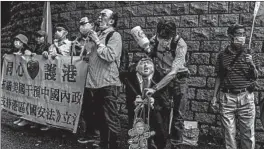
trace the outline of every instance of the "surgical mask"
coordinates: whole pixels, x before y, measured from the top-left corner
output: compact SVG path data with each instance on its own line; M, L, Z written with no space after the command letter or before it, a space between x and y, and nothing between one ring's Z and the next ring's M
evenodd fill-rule
M14 40L14 44L15 48L20 49L23 45L24 44L20 41L16 40L15 42Z
M54 38L60 40L64 38L67 34L67 32L65 31L56 31L55 36Z
M80 28L80 32L82 35L86 35L91 29L92 28L88 26L90 25L81 25Z
M164 48L169 48L171 43L172 39L169 39L169 40L157 38L158 42L159 40L159 45Z
M243 45L245 44L246 37L234 37L234 44Z

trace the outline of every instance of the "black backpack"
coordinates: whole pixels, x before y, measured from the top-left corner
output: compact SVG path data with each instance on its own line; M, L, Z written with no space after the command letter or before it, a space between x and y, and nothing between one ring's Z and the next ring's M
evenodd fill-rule
M120 80L123 82L124 80L124 75L122 75L126 72L128 72L129 64L129 60L128 49L124 48L123 49L123 45L122 48L120 60L120 66L118 67ZM114 32L118 32L116 31L111 31L111 32L107 34L105 41L105 45L107 45L109 40L113 35ZM116 63L117 65L117 60Z

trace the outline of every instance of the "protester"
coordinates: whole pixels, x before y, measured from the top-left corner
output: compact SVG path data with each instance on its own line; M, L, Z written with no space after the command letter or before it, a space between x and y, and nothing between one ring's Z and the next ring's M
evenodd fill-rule
M101 148L118 149L117 137L120 132L120 121L118 116L117 105L117 100L119 95L119 91L121 84L119 77L118 67L120 63L120 59L122 47L122 41L121 36L118 32L114 32L106 45L106 38L109 33L113 31L117 24L118 17L116 13L108 9L103 9L100 13L98 20L99 24L99 37L95 31L89 31L88 36L96 43L97 47L91 50L91 53L89 57L88 68L88 72L86 82L86 87L93 97L95 102L92 106L86 108L92 111L88 112L89 113L95 112L96 117L99 119L97 123L100 131L100 143L98 147ZM86 141L82 141L82 143L87 143L87 139Z
M89 31L91 31L94 27L93 23L86 17L84 17L80 19L80 23L79 30L81 34L81 36L77 38L73 42L73 51L74 55L79 56L83 56L85 61L89 62L89 56L91 52L92 51L96 51L96 46L95 42L91 40L91 39L88 35ZM95 130L96 126L96 124L95 123L90 123L90 125L86 125L92 121L94 122L95 120L94 112L91 112L89 108L94 102L94 100L92 97L88 88L85 88L83 99L82 109L82 113L81 115L85 122L86 128L87 129L83 131L85 136L80 136L82 137L78 138L78 142L83 143L93 142L93 141L97 140L97 139L99 135L98 131Z
M182 143L182 135L184 128L184 119L185 107L187 91L187 79L189 75L188 68L185 67L186 62L185 58L187 53L187 46L184 40L178 35L176 35L176 27L175 23L171 21L161 20L157 25L157 34L151 38L150 42L151 44L149 49L145 49L151 56L154 59L155 69L160 80L153 88L146 89L147 91L146 95L152 96L156 92L167 88L172 99L169 103L170 108L173 108L173 116L171 132L171 140L172 148L177 146Z
M34 55L34 53L33 53L29 50L29 48L27 44L28 44L28 39L25 35L21 34L19 34L15 36L13 46L14 46L13 53L13 54L18 55L26 55L31 56L32 54ZM12 123L21 127L28 125L29 123L28 121L23 119L24 118L21 118L17 120Z
M230 38L231 44L227 46L227 48L219 53L216 64L215 69L217 76L215 83L214 95L212 101L212 106L216 107L217 95L219 95L221 121L224 128L225 144L226 149L237 149L236 140L236 122L239 122L241 145L242 149L255 149L255 132L254 128L255 116L255 112L254 94L253 92L255 87L254 82L258 76L258 72L256 68L258 65L258 60L249 53L250 49L245 48L244 44L246 39L246 28L239 24L234 24L228 28L228 34Z
M48 52L44 51L43 54L42 54L44 58L48 58L48 55L50 55L54 58L55 57L58 55L69 56L71 55L71 46L72 42L67 39L68 31L69 30L67 26L63 24L57 24L55 28L55 34L53 43L49 48Z
M48 49L50 45L51 44L47 43L47 33L44 31L40 30L36 32L35 35L35 40L36 44L34 48L34 52L38 55L43 55L41 54L45 51L48 51Z
M143 101L146 97L146 92L144 89L156 85L154 70L154 65L152 59L148 58L141 58L136 65L136 69L131 71L126 74L126 81L125 79L126 87L126 96L128 112L129 124L129 129L131 129L135 123L135 119L134 119L137 115L135 109L138 103ZM151 104L150 119L150 124L149 124L151 131L155 131L155 135L149 140L149 148L157 147L159 149L165 148L168 131L166 125L168 122L169 111L169 107L166 107L166 99L168 99L168 90L163 90L155 93L151 99L154 99Z

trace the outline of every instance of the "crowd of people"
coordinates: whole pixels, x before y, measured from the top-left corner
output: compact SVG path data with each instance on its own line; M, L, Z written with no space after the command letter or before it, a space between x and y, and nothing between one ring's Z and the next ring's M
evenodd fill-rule
M156 133L148 139L148 148L164 149L169 138L172 148L177 148L183 143L184 121L184 117L187 98L186 98L188 86L187 82L189 75L189 71L186 64L187 45L183 38L176 34L176 26L174 22L170 20L162 20L157 24L156 33L150 40L150 44L147 48L143 49L145 56L135 59L135 63L129 67L128 71L120 74L119 70L122 54L122 36L116 30L118 19L117 13L109 9L105 9L100 12L97 23L92 22L89 18L85 17L81 18L79 24L80 37L77 37L74 41L70 41L67 37L69 30L65 24L56 24L53 44L49 45L46 41L47 37L47 33L41 30L36 32L36 45L33 49L28 47L28 38L22 34L15 36L13 44L14 48L9 52L18 55L41 55L45 58L54 58L59 55L68 56L82 56L84 60L88 63L88 72L84 92L82 110L82 115L86 123L86 129L85 134L78 139L78 143L87 143L94 142L95 137L100 137L100 143L93 143L94 148L111 149L118 149L118 139L121 129L117 104L121 83L126 84L126 104L128 112L129 129L133 128L140 118L138 111L139 105L144 103L144 99L151 98L151 113L148 118L150 129ZM246 149L254 149L255 145L254 122L255 122L254 83L258 76L258 60L244 47L246 35L246 30L244 26L238 24L234 24L228 28L228 33L230 41L230 45L223 51L219 53L216 65L216 78L214 95L212 101L212 109L219 103L225 139L225 145L227 149L236 149L236 123L238 119L239 124L241 143L241 148ZM13 123L19 126L24 126L30 123L34 129L39 126L21 118ZM47 130L50 128L42 125L40 130Z

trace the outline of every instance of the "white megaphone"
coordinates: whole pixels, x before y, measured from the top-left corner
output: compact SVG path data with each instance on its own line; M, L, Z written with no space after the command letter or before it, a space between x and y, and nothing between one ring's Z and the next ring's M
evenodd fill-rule
M134 27L132 30L131 28L131 33L133 37L136 41L139 46L145 50L147 50L147 52L151 52L148 50L150 50L149 46L150 42L149 40L144 33L141 27L139 26Z

